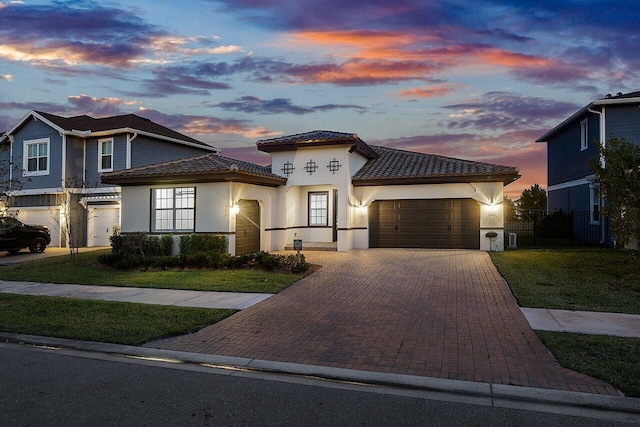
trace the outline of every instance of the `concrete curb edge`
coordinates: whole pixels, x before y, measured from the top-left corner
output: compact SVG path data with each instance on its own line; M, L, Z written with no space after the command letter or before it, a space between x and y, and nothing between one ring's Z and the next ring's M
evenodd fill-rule
M480 400L488 400L492 406L515 408L525 405L541 408L566 408L559 412L572 413L571 409L593 411L611 411L637 422L640 420L640 399L621 396L600 395L587 393L496 384L366 371L245 358L176 351L134 346L0 332L0 342L8 343L47 346L120 355L163 358L188 363L240 368L256 372L284 374L358 383L413 389L453 395L464 395L481 404Z

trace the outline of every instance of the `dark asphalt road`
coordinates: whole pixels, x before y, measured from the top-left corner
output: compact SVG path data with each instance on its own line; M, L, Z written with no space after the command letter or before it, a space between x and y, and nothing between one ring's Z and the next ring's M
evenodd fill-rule
M434 400L430 400L427 392L340 383L280 375L252 373L216 369L193 365L174 365L163 362L134 359L88 352L51 350L11 344L0 344L0 426L66 425L116 426L171 425L351 426L455 425L530 426L587 426L620 425L599 420Z

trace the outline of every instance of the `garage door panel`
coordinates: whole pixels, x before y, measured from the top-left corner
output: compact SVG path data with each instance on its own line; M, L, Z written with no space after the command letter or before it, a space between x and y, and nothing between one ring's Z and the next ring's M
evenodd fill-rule
M372 204L370 212L370 247L435 248L460 248L479 249L479 204L472 199L422 199L420 200L399 200L377 201Z
M61 236L59 220L60 216L60 212L58 208L43 209L39 209L17 208L18 212L17 218L24 223L30 225L43 225L49 227L51 238L50 246L55 247L60 246L60 238Z

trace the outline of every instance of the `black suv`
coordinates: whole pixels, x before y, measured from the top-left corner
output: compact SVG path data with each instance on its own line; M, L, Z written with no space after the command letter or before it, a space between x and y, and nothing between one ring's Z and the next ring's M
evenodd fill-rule
M0 251L4 250L12 253L16 253L27 246L32 253L38 253L43 252L51 240L49 229L44 226L38 226L26 225L14 218L10 217L0 217Z

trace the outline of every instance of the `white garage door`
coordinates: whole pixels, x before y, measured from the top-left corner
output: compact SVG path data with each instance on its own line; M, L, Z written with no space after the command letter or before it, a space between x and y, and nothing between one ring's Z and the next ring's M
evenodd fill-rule
M51 242L49 246L56 247L60 247L60 216L58 208L48 208L44 209L30 208L19 208L17 218L24 223L30 225L43 225L49 228L51 236Z
M88 246L110 246L110 242L109 238L113 233L113 226L120 226L120 211L119 207L97 207L93 208L89 208L88 225Z

